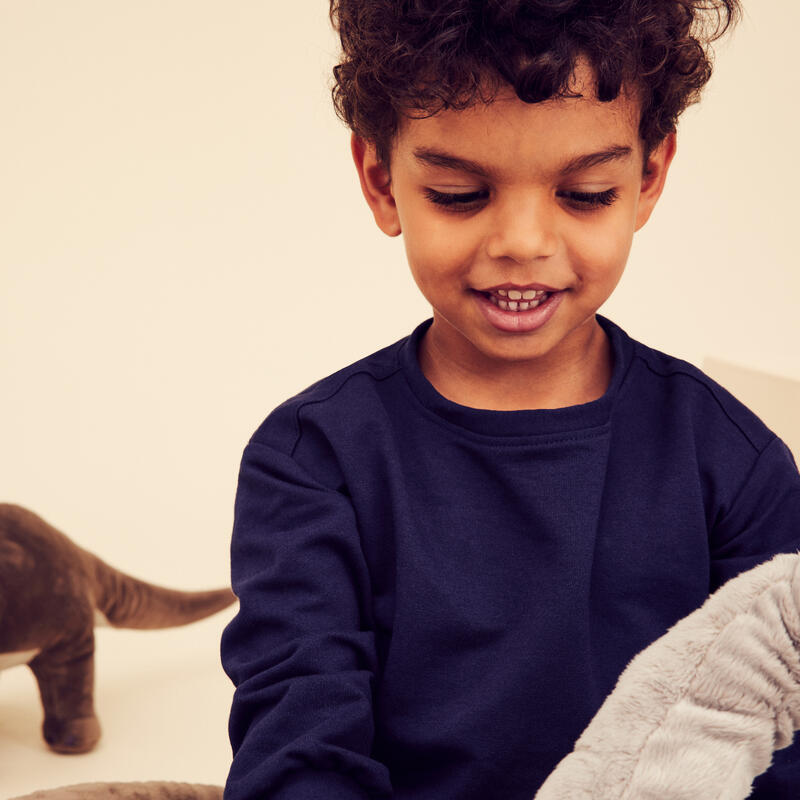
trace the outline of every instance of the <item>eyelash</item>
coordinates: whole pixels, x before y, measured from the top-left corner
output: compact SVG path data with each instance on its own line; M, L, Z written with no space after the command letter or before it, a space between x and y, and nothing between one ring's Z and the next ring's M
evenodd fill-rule
M462 213L476 209L487 199L489 194L488 190L482 190L466 193L444 193L427 187L424 191L427 198L435 204L447 207L448 211L456 213ZM612 205L618 198L618 191L613 188L600 192L589 192L569 191L561 192L557 195L564 198L573 209L581 211L589 211Z

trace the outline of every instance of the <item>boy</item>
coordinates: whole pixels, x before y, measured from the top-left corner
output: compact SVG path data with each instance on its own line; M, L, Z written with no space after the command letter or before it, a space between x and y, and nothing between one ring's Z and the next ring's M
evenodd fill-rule
M331 0L344 51L334 92L337 109L353 130L352 149L363 192L379 227L389 235L403 234L411 272L434 313L408 337L310 386L274 410L252 437L242 458L232 545L233 585L242 606L222 638L223 665L237 687L229 724L234 757L225 800L407 798L417 800L529 800L579 736L631 658L730 577L800 543L800 476L786 447L750 412L693 366L642 346L597 312L622 275L634 232L645 224L662 191L675 148L675 122L711 75L705 45L738 15L736 0L557 0ZM791 747L758 782L753 798L788 798L800 791L800 764ZM704 21L716 14L720 25L703 39Z

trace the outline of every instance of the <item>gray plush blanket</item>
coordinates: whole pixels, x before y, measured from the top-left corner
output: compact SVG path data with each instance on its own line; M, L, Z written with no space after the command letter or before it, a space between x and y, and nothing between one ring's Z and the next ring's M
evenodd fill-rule
M612 692L577 742L573 752L560 763L536 795L535 800L744 800L751 792L752 780L770 766L773 751L790 745L800 721L800 554L781 555L729 581L709 598L702 607L685 618L631 661Z

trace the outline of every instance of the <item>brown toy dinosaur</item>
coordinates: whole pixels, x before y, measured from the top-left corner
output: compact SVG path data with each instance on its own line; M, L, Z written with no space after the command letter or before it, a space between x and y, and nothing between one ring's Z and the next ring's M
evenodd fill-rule
M27 663L37 680L44 709L43 736L50 748L59 753L82 753L93 749L100 737L100 725L93 708L94 626L101 623L123 628L156 629L186 624L210 615L232 604L236 598L229 588L199 592L176 591L149 584L118 571L79 546L35 514L17 505L0 504L0 669Z
M217 786L164 782L147 782L145 783L93 783L67 786L48 790L40 790L11 800L222 800L223 790L221 786Z

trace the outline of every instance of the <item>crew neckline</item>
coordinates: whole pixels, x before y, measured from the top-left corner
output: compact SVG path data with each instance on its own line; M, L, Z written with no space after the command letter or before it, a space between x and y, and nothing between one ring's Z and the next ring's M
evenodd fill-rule
M440 394L424 374L419 363L418 348L423 336L433 322L433 317L429 318L416 327L401 347L398 356L409 387L416 398L424 407L449 423L479 434L494 436L525 436L574 432L606 425L610 418L610 413L624 376L631 362L633 343L621 328L598 313L597 320L608 336L612 347L612 375L607 390L601 397L587 403L553 409L496 410L468 407L452 401Z

